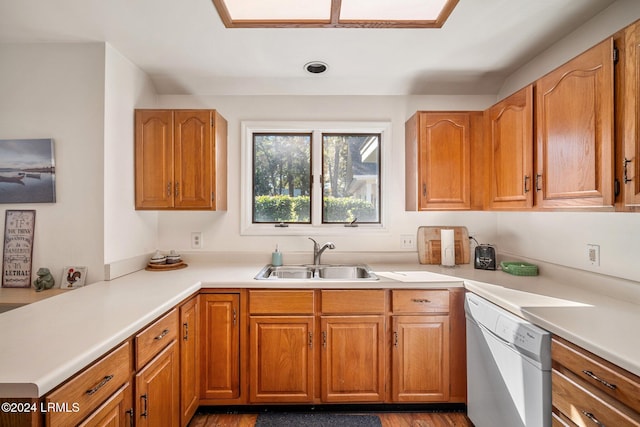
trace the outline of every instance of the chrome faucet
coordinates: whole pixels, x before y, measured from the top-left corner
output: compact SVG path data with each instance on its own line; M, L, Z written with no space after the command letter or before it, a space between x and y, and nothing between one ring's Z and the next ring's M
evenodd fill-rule
M335 247L334 243L330 242L325 243L321 247L317 242L317 241L312 238L309 238L309 240L313 241L314 245L314 266L317 266L321 264L321 256L323 252L327 249L335 249Z

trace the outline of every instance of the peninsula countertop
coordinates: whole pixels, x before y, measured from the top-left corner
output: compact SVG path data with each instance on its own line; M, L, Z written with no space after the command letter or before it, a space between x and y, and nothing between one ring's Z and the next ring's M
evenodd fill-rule
M640 284L574 270L551 266L541 268L541 275L534 277L518 277L499 271L474 270L472 265L462 265L452 269L413 262L369 262L380 281L255 280L254 276L265 264L261 259L215 260L200 255L187 260L189 267L181 270L157 272L141 270L110 281L96 283L58 295L0 314L0 397L38 398L44 395L167 311L203 288L237 289L242 288L287 289L297 288L338 289L411 289L465 287L469 290L522 317L640 376L640 341L627 339L626 331L640 328ZM611 292L612 287L621 290L615 294Z

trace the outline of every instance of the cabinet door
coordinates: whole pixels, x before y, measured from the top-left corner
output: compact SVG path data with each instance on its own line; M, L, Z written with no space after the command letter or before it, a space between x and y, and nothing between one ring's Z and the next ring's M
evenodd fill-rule
M617 97L621 113L622 126L620 134L622 138L620 145L621 155L616 158L616 166L621 171L616 174L621 184L624 208L631 210L640 210L640 62L640 23L635 23L624 29L623 53L621 57L623 74L619 80L624 82L620 92ZM621 64L617 64L620 69Z
M537 144L536 177L536 205L543 207L600 207L613 205L613 91L613 39L608 39L538 80L536 84L536 124Z
M186 427L199 405L199 393L200 389L199 376L199 364L200 360L199 345L199 300L197 296L192 298L180 307L180 322L182 330L179 338L180 346L180 378L181 382L180 401L181 425Z
M470 209L470 151L471 141L470 116L466 113L435 113L425 112L419 114L419 135L418 164L420 179L420 210L435 209Z
M489 151L488 188L489 197L487 205L492 209L529 208L533 207L533 87L530 85L491 107L486 114L487 130L487 147Z
M313 351L314 335L314 316L251 316L250 321L250 399L251 403L266 402L270 403L279 402L288 403L309 402L313 401L314 375Z
M393 316L392 382L392 397L395 402L439 402L448 401L450 396L449 367L449 316L428 316L408 315L406 316Z
M321 363L322 369L321 380L322 400L327 403L336 402L380 402L384 401L385 367L385 327L384 316L380 315L372 316L321 316L322 340Z
M78 427L127 427L133 425L132 417L134 416L132 406L132 386L128 383L120 389L114 394L79 425Z
M136 376L136 414L138 427L174 427L179 425L180 419L179 390L179 354L177 342L174 341L142 369Z
M171 110L136 110L135 115L135 177L136 209L157 209L173 207L174 158L173 153L173 114Z
M175 174L174 195L176 208L209 208L213 207L212 188L212 168L213 162L212 139L212 131L213 123L210 110L175 110L174 115L174 142Z
M240 317L239 308L240 298L239 294L202 294L201 299L201 336L200 393L201 399L232 399L240 396L240 349L239 326Z

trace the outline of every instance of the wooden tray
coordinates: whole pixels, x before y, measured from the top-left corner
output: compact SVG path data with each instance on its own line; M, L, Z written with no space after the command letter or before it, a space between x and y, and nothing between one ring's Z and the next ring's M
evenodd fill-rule
M154 264L148 263L145 269L145 270L150 271L168 271L181 269L185 268L189 265L185 263L181 261L182 262L171 264Z
M462 226L424 226L418 228L417 238L417 242L419 261L422 264L441 264L441 252L440 231L443 229L454 229L455 259L455 264L466 264L470 263L470 248L468 232L467 228Z

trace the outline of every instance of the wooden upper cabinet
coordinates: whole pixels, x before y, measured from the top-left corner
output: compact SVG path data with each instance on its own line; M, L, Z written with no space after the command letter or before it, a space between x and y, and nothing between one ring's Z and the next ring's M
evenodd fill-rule
M405 124L406 147L405 151L406 161L406 210L471 209L471 185L470 181L471 171L471 112L418 112Z
M619 63L616 70L617 90L616 99L617 117L616 164L616 178L620 185L619 205L624 210L640 211L640 55L640 21L629 26L616 37L620 42L618 46L620 50Z
M613 206L614 87L613 39L609 38L538 80L536 84L536 118L537 152L535 185L537 206L547 208L594 207Z
M486 111L485 116L486 130L485 128L487 161L488 169L486 177L488 181L486 186L487 192L486 207L490 209L515 209L532 208L533 202L533 86L529 85L498 103Z
M152 209L171 208L173 204L172 188L174 171L173 170L173 113L168 110L136 110L135 115L135 175L136 209Z
M227 169L226 162L226 144L227 124L225 119L214 110L135 110L135 147L136 209L181 209L226 210Z

